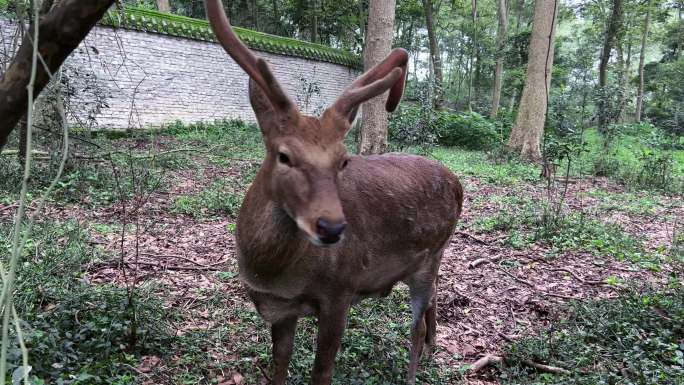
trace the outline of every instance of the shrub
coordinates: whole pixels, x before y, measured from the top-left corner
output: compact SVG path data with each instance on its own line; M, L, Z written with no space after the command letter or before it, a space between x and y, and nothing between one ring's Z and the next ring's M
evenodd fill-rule
M397 113L391 116L389 124L389 137L390 141L398 145L400 150L407 146L429 146L437 143L437 127L436 125L437 115L429 104L422 102L415 105L406 105Z
M447 112L441 112L436 123L439 143L448 146L456 146L474 150L481 150L491 148L498 141L499 137L496 124L474 112L459 114L454 114Z

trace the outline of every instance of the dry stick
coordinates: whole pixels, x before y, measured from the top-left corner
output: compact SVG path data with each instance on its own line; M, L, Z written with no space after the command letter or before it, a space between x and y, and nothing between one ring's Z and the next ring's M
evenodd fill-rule
M497 257L484 258L480 258L473 261L469 263L468 267L470 268L474 268L486 263L491 263L496 262L502 257L500 256L495 256Z
M559 367L552 366L538 363L536 363L530 360L522 360L521 362L524 364L534 368L540 371L555 374L570 374L569 370Z
M552 271L561 271L569 273L572 277L584 284L595 285L601 285L606 283L602 280L594 281L596 280L586 280L579 276L574 272L569 269L565 268L554 268L556 269L552 269Z
M457 231L454 233L468 237L480 243L484 244L488 244L490 243L486 241L481 238L467 232L458 230L460 231Z
M494 365L502 363L508 360L506 357L499 356L488 354L483 357L479 359L474 363L470 366L469 370L471 373L475 373L491 365ZM539 371L548 373L557 374L562 374L567 375L571 373L569 370L563 368L537 363L527 359L520 362L534 368Z
M184 256L173 254L160 254L144 253L144 252L139 255L152 257L163 258L175 258L182 259L202 267L208 268L222 264L226 263L229 260L225 260L208 264L203 264L195 261L190 258Z
M500 356L488 354L483 357L479 359L470 366L469 371L473 373L477 372L488 366L502 363L505 360Z
M210 266L204 266L192 267L171 265L171 266L167 265L163 265L158 263L142 261L128 261L124 263L124 264L130 267L133 265L144 265L148 266L157 267L164 270L191 271L215 271L220 269Z
M566 299L575 300L582 299L577 297L554 293L542 290L538 290L535 285L506 271L505 269L499 269L504 273L517 281L526 285L530 287L541 294L556 297Z

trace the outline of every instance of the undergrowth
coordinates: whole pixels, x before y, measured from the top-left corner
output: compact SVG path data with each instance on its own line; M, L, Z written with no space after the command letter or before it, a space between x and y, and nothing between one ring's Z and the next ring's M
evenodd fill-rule
M170 338L166 327L161 321L164 311L160 302L151 295L151 287L138 288L135 302L131 304L126 289L110 284L94 284L88 281L87 270L91 265L111 262L103 252L90 244L87 231L76 222L59 223L47 222L36 226L22 253L23 261L18 272L18 283L15 304L22 321L25 341L30 352L32 384L133 384L137 375L131 368L136 366L142 354L158 351ZM21 363L21 353L16 346L9 351L9 376ZM8 238L1 238L0 245L1 254L6 256L10 246ZM9 226L4 224L0 226L0 233L9 233Z
M651 291L631 294L617 299L594 301L572 304L564 318L539 334L512 344L508 349L508 362L512 364L503 368L500 377L503 384L614 385L681 385L684 381L684 290L679 282L663 292ZM538 372L522 364L523 360L544 363L568 369L572 374L560 375Z

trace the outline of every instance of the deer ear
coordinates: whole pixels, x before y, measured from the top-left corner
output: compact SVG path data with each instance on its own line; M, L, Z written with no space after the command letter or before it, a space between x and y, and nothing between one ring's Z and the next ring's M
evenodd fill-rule
M267 136L276 132L285 133L288 129L288 124L299 119L299 114L297 109L290 105L286 108L275 108L269 98L256 81L250 78L249 87L249 95L251 104L261 130L263 136Z
M262 133L262 134L266 135L276 122L275 117L276 113L270 101L259 85L252 79L249 80L249 95L252 108L255 114Z

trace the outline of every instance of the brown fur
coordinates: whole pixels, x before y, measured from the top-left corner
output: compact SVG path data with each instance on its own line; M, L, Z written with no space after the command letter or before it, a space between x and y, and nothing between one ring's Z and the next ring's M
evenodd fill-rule
M350 305L366 297L387 295L398 281L409 285L413 317L408 382L414 385L418 361L425 343L434 345L436 330L436 290L439 264L462 209L463 190L456 176L438 163L421 157L402 154L389 154L377 156L349 156L342 142L361 103L388 90L387 111L396 109L404 88L408 55L405 50L396 49L384 60L358 78L320 118L302 116L274 78L266 63L255 57L233 32L218 0L205 0L208 17L217 37L227 52L250 76L250 99L264 138L266 157L244 200L238 219L237 236L240 275L258 311L272 326L274 372L272 384L285 385L297 320L300 316L316 316L319 320L317 347L311 383L315 385L329 385ZM329 236L328 226L343 230L343 238Z
M274 384L284 384L297 317L316 315L320 321L317 354L311 382L316 385L330 384L335 357L350 306L364 297L387 295L398 281L403 281L410 286L414 316L409 382L413 382L424 341L433 346L436 332L436 279L442 252L451 237L462 207L463 191L458 179L448 170L436 162L421 157L402 154L389 154L378 156L349 156L343 146L339 126L348 127L344 120L331 118L329 111L320 119L298 116L286 130L264 130L267 155L261 169L246 196L238 219L237 234L240 273L259 312L272 326L274 361L275 365ZM312 244L315 222L320 216L348 222L344 239L328 248ZM278 152L287 152L292 166L278 164ZM348 166L340 168L345 159Z

